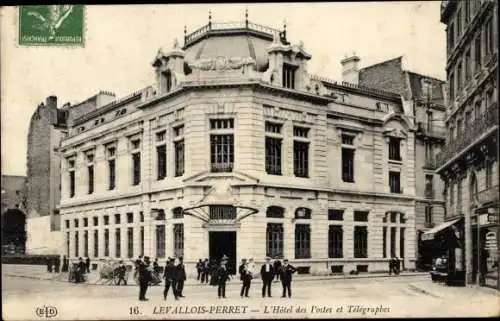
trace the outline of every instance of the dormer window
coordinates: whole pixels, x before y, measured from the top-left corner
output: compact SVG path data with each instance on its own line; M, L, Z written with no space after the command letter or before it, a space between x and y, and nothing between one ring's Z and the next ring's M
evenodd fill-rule
M295 89L295 75L297 68L298 67L288 64L284 63L283 66L283 79L282 83L285 88Z
M165 92L169 92L172 88L172 75L170 70L166 70L168 71L162 72L162 81Z

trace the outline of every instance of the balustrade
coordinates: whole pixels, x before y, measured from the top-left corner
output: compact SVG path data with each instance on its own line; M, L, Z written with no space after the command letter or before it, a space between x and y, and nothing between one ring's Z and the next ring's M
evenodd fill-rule
M499 200L499 186L497 185L479 192L478 193L478 201L482 204L491 203Z

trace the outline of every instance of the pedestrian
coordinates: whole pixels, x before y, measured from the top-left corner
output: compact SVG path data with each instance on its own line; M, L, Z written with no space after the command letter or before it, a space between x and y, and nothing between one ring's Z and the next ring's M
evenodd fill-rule
M149 283L151 279L150 262L150 260L148 256L144 256L144 260L138 260L139 284L140 289L139 290L139 300L142 301L147 301L149 300L145 297Z
M225 294L226 282L230 279L228 271L226 265L227 260L221 260L220 266L217 270L216 273L218 289L218 298L226 298Z
M207 283L209 282L210 270L210 263L207 257L206 259L205 257L202 268L201 283Z
M276 277L275 282L278 282L280 279L281 272L280 270L282 265L280 260L278 259L280 258L276 258L273 265L275 276Z
M80 256L77 266L76 283L84 282L84 277L86 270L86 264L84 263L82 258Z
M183 293L184 283L187 278L186 275L185 267L183 263L183 256L179 257L179 263L176 268L177 276L177 291L178 297L184 297Z
M248 294L251 283L252 275L248 268L248 264L245 258L242 258L242 263L239 268L240 279L242 282L242 286L240 292L240 297L244 297L242 296L248 297Z
M394 264L394 259L395 258L391 257L388 262L389 270L389 275L392 275Z
M216 273L218 268L217 264L215 260L212 260L210 266L209 270L210 276L210 285L215 286L217 285L217 278Z
M262 293L262 297L265 297L266 291L267 288L267 293L268 297L271 297L271 284L274 277L274 273L273 266L270 262L270 257L266 257L266 263L261 266L261 277L263 282Z
M60 260L60 256L57 256L55 259L55 263L54 267L55 269L55 273L59 273L60 271L60 266L61 262Z
M89 273L90 273L90 259L87 255L85 262L86 272Z
M154 262L153 263L153 271L157 274L161 273L160 272L160 267L158 262L158 258L155 258Z
M123 281L124 285L127 285L127 282L125 278L126 272L126 267L122 259L120 262L119 260L119 264L116 270L118 275L118 281L117 285L121 285L121 281Z
M175 300L179 300L177 294L177 282L176 269L174 265L174 259L169 257L166 263L166 264L163 277L165 280L165 286L163 294L164 296L164 300L166 300L170 287L172 290Z
M201 259L200 258L196 265L197 275L197 280L200 280L201 278L201 276L203 272L203 267L204 265Z
M67 256L63 255L63 263L62 267L61 272L68 272L69 270L69 260L65 257Z
M50 273L52 273L52 262L51 257L47 256L49 257L46 257L47 272Z
M291 290L292 274L296 272L297 268L289 264L287 259L285 259L283 263L283 265L280 270L282 286L283 286L283 290L282 297L286 297L286 292L288 292L288 297L291 298Z

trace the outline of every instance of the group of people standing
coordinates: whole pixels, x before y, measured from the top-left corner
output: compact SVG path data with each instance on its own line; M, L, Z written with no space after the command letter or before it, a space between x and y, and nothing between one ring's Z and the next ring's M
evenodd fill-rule
M286 293L290 299L291 295L291 290L292 274L296 272L297 268L289 264L287 259L284 260L282 265L279 260L275 260L274 264L271 264L271 260L270 257L266 257L266 263L261 266L261 270L260 272L263 283L262 290L262 297L266 296L271 297L271 287L273 279L276 277L276 281L281 280L283 292L282 293L282 297L286 297Z

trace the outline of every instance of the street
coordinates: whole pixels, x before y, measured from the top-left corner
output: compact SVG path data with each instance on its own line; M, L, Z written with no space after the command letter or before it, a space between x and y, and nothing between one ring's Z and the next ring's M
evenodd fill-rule
M281 283L273 283L272 299L260 297L261 283L258 279L252 283L250 298L239 298L239 282L229 282L226 291L227 299L217 299L217 288L192 282L186 285L184 291L185 297L176 302L171 295L163 301L163 286L149 287L147 295L150 301L142 302L137 300L138 286L125 286L78 284L9 276L4 275L2 284L3 300L3 316L6 320L39 318L36 315L37 308L54 307L58 310L53 319L98 319L203 318L295 318L370 317L493 316L498 315L499 300L497 295L466 288L451 288L431 283L427 276L420 275L414 276L294 281L292 288L293 298L281 298ZM422 289L432 289L442 291L437 295Z

